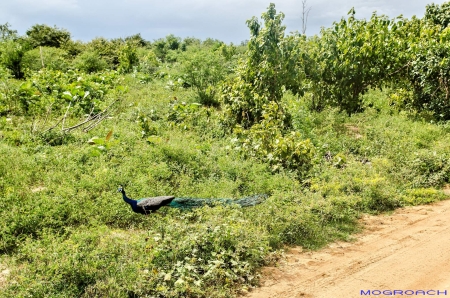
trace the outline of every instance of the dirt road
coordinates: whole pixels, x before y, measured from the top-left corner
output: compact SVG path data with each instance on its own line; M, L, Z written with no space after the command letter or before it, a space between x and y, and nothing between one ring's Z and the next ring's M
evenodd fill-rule
M366 216L362 219L365 229L362 234L356 235L357 241L350 243L341 242L331 244L326 248L316 252L303 252L299 249L294 249L288 253L285 262L275 268L264 268L262 287L252 291L244 298L287 297L318 298L387 297L450 297L450 199L431 205L399 209L393 215Z

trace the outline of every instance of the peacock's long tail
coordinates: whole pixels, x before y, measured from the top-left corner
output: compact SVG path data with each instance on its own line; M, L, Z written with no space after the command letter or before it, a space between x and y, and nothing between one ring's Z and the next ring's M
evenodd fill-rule
M268 195L264 194L255 195L246 197L237 200L226 198L207 199L203 198L188 198L190 197L182 198L176 198L169 203L167 206L175 208L184 209L190 209L205 206L214 206L222 204L226 205L237 204L243 207L247 207L256 205L261 203L267 199Z

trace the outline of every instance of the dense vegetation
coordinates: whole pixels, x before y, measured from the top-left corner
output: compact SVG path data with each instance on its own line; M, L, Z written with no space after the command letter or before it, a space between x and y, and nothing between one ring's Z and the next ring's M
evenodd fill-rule
M8 24L0 25L0 290L1 297L230 297L246 291L258 281L258 267L276 261L285 245L301 245L310 250L336 239L348 240L358 228L357 220L361 213L380 213L402 206L429 203L446 198L439 189L450 180L450 103L449 95L450 2L439 5L428 5L424 18L390 18L374 14L370 20L358 20L353 9L348 16L312 38L294 32L287 36L282 23L284 16L271 4L260 20L254 17L247 22L250 32L250 41L237 46L212 39L179 38L172 35L150 42L138 35L112 40L98 38L86 43L72 40L69 31L37 24L20 37ZM164 209L150 217L133 213L116 192L118 184L123 184L131 197L166 195L213 198L235 198L260 193L270 194L266 202L254 207L223 206L205 207L191 211Z

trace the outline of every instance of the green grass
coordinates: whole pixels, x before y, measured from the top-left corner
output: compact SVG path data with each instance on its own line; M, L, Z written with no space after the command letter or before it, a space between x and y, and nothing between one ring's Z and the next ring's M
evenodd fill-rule
M392 210L400 206L430 203L446 198L439 189L450 180L450 125L429 123L422 118L392 111L387 104L387 95L382 92L371 92L366 96L367 108L364 113L348 116L331 108L318 113L308 111L305 103L288 94L284 98L293 116L294 128L312 141L316 149L312 168L301 181L296 173L282 170L273 173L269 165L253 159L244 159L232 146L232 136L226 133L220 123L220 110L200 107L191 109L184 108L197 100L190 89L166 88L168 78L155 80L147 84L140 84L138 79L128 76L125 81L129 89L110 118L88 133L76 131L69 136L56 133L40 136L29 131L33 119L18 116L2 117L0 123L0 235L1 266L12 270L7 280L0 288L1 297L233 297L258 283L258 268L277 259L277 253L286 245L301 245L308 249L316 249L336 239L349 240L358 229L357 220L362 212L377 213ZM265 203L249 208L230 206L206 207L189 212L167 209L148 217L133 213L116 192L118 184L125 185L128 195L134 198L161 195L168 195L212 198L235 197L267 192L270 196ZM98 152L87 141L94 137L104 138L112 130L112 144L104 151ZM147 119L148 129L142 126L139 116Z

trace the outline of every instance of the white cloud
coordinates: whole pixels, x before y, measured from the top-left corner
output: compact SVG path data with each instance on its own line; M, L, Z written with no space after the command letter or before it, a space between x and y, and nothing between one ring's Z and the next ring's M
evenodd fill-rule
M20 14L24 14L33 15L45 13L69 13L75 10L79 9L78 2L77 0L41 0L37 1L33 0L17 0L13 2L8 1L7 7L9 6L11 10L13 9ZM12 11L9 12L12 13Z

